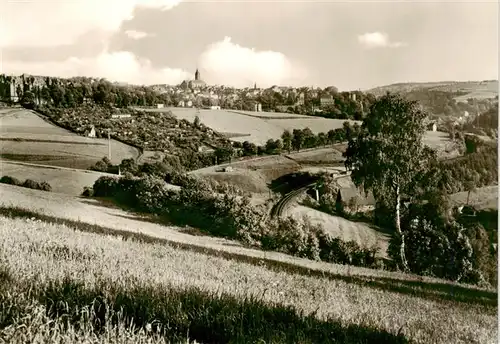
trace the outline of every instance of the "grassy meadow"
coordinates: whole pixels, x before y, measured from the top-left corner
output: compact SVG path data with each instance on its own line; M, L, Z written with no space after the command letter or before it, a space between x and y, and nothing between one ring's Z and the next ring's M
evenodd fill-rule
M318 210L312 209L309 207L298 205L289 210L290 215L300 218L306 215L310 218L313 223L317 223L322 225L328 233L334 237L338 237L346 242L350 241L354 241L360 245L369 247L376 246L380 248L379 255L382 257L387 257L387 250L390 238L389 234L383 232L377 229L368 223L351 221L338 216L333 216Z
M497 185L493 186L478 188L470 194L469 200L469 204L473 205L479 209L498 209L498 186ZM468 192L464 191L451 195L451 200L454 204L459 205L465 205L467 201Z
M108 154L108 139L102 139L83 137L49 123L32 111L21 108L0 108L0 158L7 160L28 162L63 167L85 169L94 164ZM139 157L139 151L135 148L111 139L112 162L116 164L127 158L135 158Z
M0 160L0 172L1 176L12 176L20 180L31 179L48 182L52 187L52 192L54 192L77 196L81 195L84 187L93 185L97 179L108 174L99 172L62 168L45 165L40 165L28 163L23 163L15 161Z
M113 230L81 223L51 224L49 217L38 219L36 214L2 208L0 220L0 289L0 337L11 343L32 342L92 342L107 343L128 342L161 343L160 333L170 342L185 342L189 339L204 343L494 343L497 333L497 292L427 278L351 267L333 266L338 272L330 273L302 269L298 266L274 263L232 255L219 256L216 252L201 252L139 237L117 236Z

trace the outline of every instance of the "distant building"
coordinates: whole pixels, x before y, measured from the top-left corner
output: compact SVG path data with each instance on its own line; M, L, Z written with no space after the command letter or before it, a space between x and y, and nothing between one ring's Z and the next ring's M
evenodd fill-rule
M213 105L209 107L211 108L209 109L214 110L219 110L222 108L218 105Z
M325 95L320 97L320 105L322 106L333 105L335 104L335 100L334 100L333 96L329 95Z
M157 104L157 108L159 109L164 108L164 104Z
M304 105L305 103L305 96L303 92L301 92L298 97L298 99L296 105Z
M427 130L430 131L436 132L437 130L437 124L434 122L430 123L427 126Z
M254 106L254 111L257 112L262 112L262 104L260 103L256 103Z
M181 83L181 87L185 89L189 89L193 90L202 88L206 87L206 83L201 78L201 77L200 73L198 69L196 69L195 74L195 79L193 80L185 80Z
M117 119L129 118L133 117L129 114L114 114L110 117L113 119Z

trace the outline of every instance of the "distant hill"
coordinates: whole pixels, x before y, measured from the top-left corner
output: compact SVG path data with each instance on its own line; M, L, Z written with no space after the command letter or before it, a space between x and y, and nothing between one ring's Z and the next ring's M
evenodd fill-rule
M491 109L498 103L498 80L487 80L483 81L479 81L457 82L451 81L420 83L398 83L375 88L365 91L379 97L387 92L395 93L399 93L409 100L418 101L429 114L436 117L449 116L456 118L471 115L475 116Z
M455 97L456 101L465 101L469 98L477 99L494 98L498 95L498 80L486 80L482 81L471 81L463 82L451 81L433 82L411 83L397 83L378 87L365 91L378 96L382 95L387 92L396 93L408 93L425 90L430 91L437 91L453 93L463 93L462 95Z

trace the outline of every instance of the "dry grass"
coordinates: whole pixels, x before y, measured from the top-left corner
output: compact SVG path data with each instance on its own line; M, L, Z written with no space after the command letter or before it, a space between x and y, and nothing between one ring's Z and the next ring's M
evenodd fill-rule
M345 241L354 241L362 247L371 247L375 246L379 248L379 256L386 258L390 237L389 235L378 230L366 223L350 221L341 217L331 215L302 205L298 205L289 210L289 215L299 218L306 215L310 218L313 223L321 224L330 235L337 237Z
M140 243L115 237L79 232L65 226L23 219L9 219L0 217L0 251L3 257L3 264L16 284L39 290L51 288L80 283L90 290L99 290L106 295L118 290L133 298L135 290L173 290L181 294L194 289L209 295L225 295L241 301L253 297L274 307L293 306L304 315L312 314L319 322L329 318L341 324L373 329L395 335L400 331L409 339L416 343L493 343L497 334L496 293L445 282L374 270L372 277L365 279L357 274L368 269L349 269L337 274L312 276L292 270L285 271L277 265L271 268L178 249L167 245ZM76 289L69 288L63 293L57 289L50 294L53 298L67 296L71 301ZM245 329L262 326L262 318L257 317L251 322L245 323ZM288 323L287 332L301 327ZM226 326L232 329L234 319L227 319ZM208 302L201 295L195 298L196 302ZM142 297L142 308L152 301ZM164 307L167 315L168 301L154 307ZM37 331L39 325L33 320L34 325L29 332ZM211 313L199 314L192 312L189 316L208 316ZM183 307L192 309L193 303L185 303ZM344 339L337 337L342 343L347 341L344 333ZM78 297L83 298L86 294L80 291ZM254 306L246 304L241 310Z
M0 153L4 158L8 157L12 160L25 161L28 154L30 162L40 162L47 165L75 168L87 168L108 154L108 139L96 139L80 136L45 121L35 113L26 109L12 108L0 109L0 125L1 129L0 138ZM112 162L116 164L127 158L136 158L140 155L137 149L117 141L111 140L112 156Z
M470 193L469 204L474 206L480 209L498 209L498 186L490 186L479 188L475 191ZM467 201L468 192L460 192L452 195L451 198L452 202L457 205L465 205Z

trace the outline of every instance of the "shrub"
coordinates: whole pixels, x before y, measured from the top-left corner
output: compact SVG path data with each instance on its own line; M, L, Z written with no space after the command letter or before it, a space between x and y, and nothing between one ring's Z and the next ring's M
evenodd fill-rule
M136 195L138 208L142 211L144 211L157 214L162 212L167 202L171 192L167 187L165 182L162 180L154 177L148 176L137 181L135 188Z
M52 187L51 186L48 182L44 181L43 181L38 185L40 186L40 190L47 191L52 191Z
M23 182L22 182L16 178L8 176L4 176L0 179L0 183L8 184L27 188L40 190L47 191L52 191L52 188L50 184L44 181L40 182L35 181L30 179L27 179Z
M39 183L35 181L30 179L26 179L22 186L26 188L35 189L41 189L41 187Z
M118 178L107 176L103 176L96 180L93 186L93 196L98 197L114 197L117 192L118 182Z
M92 187L84 187L84 189L82 193L82 196L86 197L90 197L94 196L94 191Z
M0 183L8 184L18 186L22 186L23 183L21 181L14 177L7 176L3 176L0 180Z
M473 262L473 249L463 227L459 224L455 222L446 223L444 226L440 226L424 217L417 217L412 221L403 229L406 237L405 242L405 252L409 267L413 273L454 280L466 279L474 273ZM399 249L401 242L399 236L394 236L390 243L388 252L392 259L399 263Z

